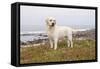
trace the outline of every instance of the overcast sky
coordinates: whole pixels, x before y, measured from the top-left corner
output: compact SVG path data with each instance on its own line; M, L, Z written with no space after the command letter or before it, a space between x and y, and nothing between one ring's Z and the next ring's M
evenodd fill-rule
M56 19L57 25L71 26L75 27L75 26L79 27L78 26L82 27L81 26L85 27L83 26L90 27L95 27L95 10L85 9L80 9L66 8L62 8L46 7L28 6L21 6L21 12L20 10L21 14L21 31L26 30L30 31L32 30L37 31L35 30L43 29L45 26L45 19L50 16L50 17L54 17Z

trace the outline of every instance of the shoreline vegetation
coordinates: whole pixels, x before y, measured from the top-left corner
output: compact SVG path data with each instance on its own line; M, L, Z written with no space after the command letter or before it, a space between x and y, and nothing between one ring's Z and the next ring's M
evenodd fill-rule
M96 59L95 56L95 31L93 28L92 30L88 30L83 32L78 32L74 34L73 35L73 42L74 46L73 44L74 47L72 48L68 47L67 44L67 40L61 40L59 41L57 50L51 49L49 43L48 38L44 39L40 39L42 38L36 40L24 42L21 42L20 51L20 62L21 64L30 63L38 63L53 62L68 61L72 61L87 60L92 60ZM37 35L43 36L45 35L39 34ZM47 37L47 35L44 36Z

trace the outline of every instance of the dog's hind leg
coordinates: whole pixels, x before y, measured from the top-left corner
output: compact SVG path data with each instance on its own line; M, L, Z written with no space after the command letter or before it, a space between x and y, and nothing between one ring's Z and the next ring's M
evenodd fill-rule
M69 40L70 40L70 45L72 49L73 47L72 35Z
M69 48L70 46L70 40L68 38L67 42Z
M54 50L58 49L57 48L57 44L58 40L56 37L54 40Z
M72 35L71 33L68 37L68 47L74 48L73 47L73 43L72 39Z
M74 41L70 40L71 44L71 48L73 48L73 42Z

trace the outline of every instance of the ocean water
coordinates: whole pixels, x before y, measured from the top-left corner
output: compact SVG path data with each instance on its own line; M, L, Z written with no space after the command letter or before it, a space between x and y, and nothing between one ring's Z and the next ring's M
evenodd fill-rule
M45 35L47 35L45 31L35 31L31 32L24 32L20 34L20 38L22 42L32 41L40 39L45 39L49 38Z
M45 27L40 25L21 25L21 29L20 32L21 30L20 35L20 41L24 42L31 41L32 41L45 38L46 37L39 36L39 34L44 34L45 33L46 35L45 31Z

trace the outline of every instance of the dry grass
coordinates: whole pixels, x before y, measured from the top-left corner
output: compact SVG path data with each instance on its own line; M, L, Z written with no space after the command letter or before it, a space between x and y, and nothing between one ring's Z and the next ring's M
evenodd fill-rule
M61 42L57 45L59 45L57 49L58 50L51 49L49 45L46 45L50 43L47 43L47 44L43 46L41 45L42 46L32 47L26 47L20 48L20 54L21 52L20 58L20 62L21 64L30 63L37 63L50 62L54 62L65 61L69 61L84 60L91 60L95 59L95 41L91 40L83 40L79 41L74 41L74 48L69 48L67 47L67 43L65 42Z

